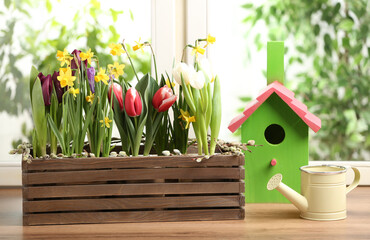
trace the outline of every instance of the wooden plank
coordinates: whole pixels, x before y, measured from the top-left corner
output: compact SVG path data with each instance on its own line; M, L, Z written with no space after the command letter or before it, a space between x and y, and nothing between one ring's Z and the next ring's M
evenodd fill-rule
M210 207L237 207L245 205L244 196L242 194L238 195L203 196L190 196L168 197L150 197L128 198L113 198L91 199L79 199L57 200L27 201L23 202L24 206L23 213L42 212L73 211L109 210L143 209L156 208L196 208L203 207L201 208Z
M134 184L112 184L90 185L53 186L31 187L25 187L23 192L25 199L44 198L71 197L107 196L118 196L141 195L164 194L196 194L231 193L239 193L244 192L244 182L183 182L181 183L156 183Z
M335 240L352 239L369 239L370 233L369 223L370 217L369 201L370 197L370 187L361 186L354 189L347 197L347 219L338 221L314 221L304 220L299 217L299 212L293 204L246 204L246 216L244 221L223 221L171 222L165 223L159 222L115 224L75 225L65 225L22 228L22 210L21 206L22 194L20 188L0 188L0 239L67 239L71 240L82 239L116 239L120 238L135 239L167 240L176 238L177 240L222 239L295 239L303 240L320 239Z
M107 181L132 180L168 179L241 179L244 174L244 169L238 168L160 168L156 169L121 169L99 170L74 171L54 172L23 173L24 179L25 177L24 185L57 183L73 183Z
M144 168L167 167L235 167L244 165L244 156L226 155L214 155L208 159L204 159L199 163L194 160L199 156L196 155L182 155L178 156L170 156L166 157L162 156L154 156L146 157L140 156L136 157L116 158L76 158L54 159L48 159L44 160L40 159L34 159L27 167L26 171L64 170L72 170L95 169L120 168Z
M244 209L208 209L206 210L179 210L157 211L136 211L114 212L89 212L67 213L56 213L34 214L28 214L24 215L25 221L28 225L68 224L91 223L104 223L125 222L129 222L174 221L204 220L208 221L213 220L231 220L244 219Z

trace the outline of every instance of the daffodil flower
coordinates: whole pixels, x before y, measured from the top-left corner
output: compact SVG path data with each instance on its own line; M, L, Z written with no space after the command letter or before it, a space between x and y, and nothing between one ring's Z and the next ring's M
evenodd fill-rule
M95 97L95 94L90 91L90 95L86 96L86 101L91 103L92 104Z
M195 121L195 116L190 116L189 112L188 111L184 111L181 109L180 108L181 115L178 117L180 118L186 122L185 130L186 129L188 129L190 122L195 122L196 120Z
M96 76L95 77L95 81L98 82L102 81L104 84L108 85L107 79L108 81L109 79L108 75L105 74L106 70L105 70L102 68L100 68L100 69Z
M114 56L119 56L124 53L126 52L123 49L121 44L118 44L112 43L109 45L109 49L110 47L111 49L110 53Z
M208 35L206 41L207 41L206 45L203 47L205 48L210 44L216 43L215 42L216 40L217 39L209 34Z
M60 82L61 87L63 88L67 86L72 87L73 87L74 83L74 82L76 78L75 76L72 76L72 70L69 68L60 68L59 71L59 76L57 78Z
M69 89L69 93L74 95L72 96L75 98L77 93L78 95L79 93L79 89L76 89L72 87L70 88Z
M198 52L199 53L203 55L205 53L205 49L199 46L195 46L194 48L193 46L192 55L195 55L197 59L198 56Z
M110 123L113 121L111 120L107 117L105 117L104 120L100 120L100 123L102 123L101 127L107 126L105 127L110 128Z
M63 50L65 51L62 51L58 50L57 53L57 60L61 62L61 63L62 68L65 64L68 66L70 65L72 59L73 59L66 49Z
M176 83L175 85L175 82L170 82L169 78L168 80L167 78L165 82L169 89L170 88L173 87L171 88L175 87Z
M91 47L86 53L82 52L80 54L81 61L86 61L87 59L87 61L91 66L91 59L94 55L93 51L92 53L91 51Z
M119 76L124 74L123 68L124 70L125 66L126 65L122 64L121 65L117 62L114 62L114 64L108 64L108 68L110 73L113 74L116 79L118 79Z
M140 49L141 49L143 53L145 51L143 50L144 44L142 43L140 43L141 38L140 37L138 42L136 41L135 41L137 45L136 44L133 48L134 51L136 51Z

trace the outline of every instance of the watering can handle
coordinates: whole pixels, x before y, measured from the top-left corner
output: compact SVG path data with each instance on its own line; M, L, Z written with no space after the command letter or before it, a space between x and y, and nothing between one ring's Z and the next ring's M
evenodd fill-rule
M354 172L354 179L352 183L346 188L346 194L347 194L352 191L352 190L358 186L360 179L360 172L357 168L353 167L351 167Z

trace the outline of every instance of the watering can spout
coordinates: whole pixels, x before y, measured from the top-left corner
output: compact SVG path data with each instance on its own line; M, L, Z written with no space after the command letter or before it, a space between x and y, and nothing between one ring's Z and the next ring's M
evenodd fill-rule
M269 181L267 185L267 189L270 190L276 189L277 190L282 194L292 203L302 212L306 212L308 208L308 202L306 198L291 188L286 185L282 182L282 176L279 172L279 174L274 175Z

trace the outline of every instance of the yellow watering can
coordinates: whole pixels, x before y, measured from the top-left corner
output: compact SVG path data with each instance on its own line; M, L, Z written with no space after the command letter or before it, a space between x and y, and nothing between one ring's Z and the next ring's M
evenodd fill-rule
M301 172L301 189L302 195L298 193L283 183L282 182L282 174L275 174L269 181L267 185L267 189L270 190L276 189L281 193L301 211L301 217L306 219L315 220L338 220L346 218L346 194L358 186L360 178L360 173L358 169L353 167L352 168L355 174L354 180L350 186L346 187L345 178L347 169L346 167L330 165L322 165L320 166L304 166L300 168Z

